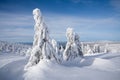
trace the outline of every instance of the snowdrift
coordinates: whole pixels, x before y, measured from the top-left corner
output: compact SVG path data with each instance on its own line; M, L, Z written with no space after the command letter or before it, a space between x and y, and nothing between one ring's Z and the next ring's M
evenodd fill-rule
M99 55L89 56L85 56L85 58L80 62L76 65L71 64L67 65L63 64L61 65L53 63L55 62L47 61L42 61L38 64L37 65L30 68L29 69L24 75L25 79L26 80L82 80L80 79L85 80L119 80L120 76L119 78L120 70L120 65L119 66L115 64L120 64L120 63L120 62L116 63L113 62L118 61L120 60L120 53L116 53L112 54L113 53L109 53L107 54ZM112 58L106 59L102 59L108 56ZM118 58L114 57L112 57L116 55L119 56Z

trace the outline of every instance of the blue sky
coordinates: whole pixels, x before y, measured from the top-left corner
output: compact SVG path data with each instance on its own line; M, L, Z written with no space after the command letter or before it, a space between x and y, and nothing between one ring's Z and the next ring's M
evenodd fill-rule
M6 41L19 42L31 42L33 41L34 29L34 22L32 12L33 9L38 8L41 10L42 14L44 17L44 19L49 29L51 37L58 41L66 41L66 37L65 34L67 27L71 27L75 29L73 30L80 35L80 40L83 41L96 41L103 40L120 41L120 0L0 0L0 40Z

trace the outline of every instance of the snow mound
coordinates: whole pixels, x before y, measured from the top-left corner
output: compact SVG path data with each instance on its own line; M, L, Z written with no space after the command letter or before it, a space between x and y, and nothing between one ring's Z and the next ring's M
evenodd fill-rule
M116 68L117 68L112 61L104 59L96 58L95 58L92 65L91 66L92 68L106 71L115 71L116 70L117 72Z
M79 79L84 80L119 80L119 73L120 72L116 71L116 66L109 60L98 58L90 58L86 59L82 59L80 62L79 66L77 65L78 66L73 65L73 66L60 65L51 61L47 60L46 61L44 60L40 61L37 65L30 67L26 73L24 75L24 79L27 80L81 80Z
M38 64L31 67L27 69L27 71L24 75L25 78L23 79L28 80L46 80L47 76L46 78L47 72L51 71L50 72L53 70L51 69L53 64L51 61L47 60L43 60L38 63Z
M90 57L90 55L88 59L87 57L83 59L82 59L79 66L83 67L87 67L98 70L107 71L118 71L119 70L117 66L116 67L116 63L115 65L114 62L108 59L99 58L95 58L96 54L93 58L93 56Z
M80 71L81 69L77 67L68 67L61 65L53 63L55 62L47 61L44 60L40 62L36 65L31 67L30 67L28 71L24 74L24 79L27 80L78 80L80 77L81 76L77 74L80 74Z

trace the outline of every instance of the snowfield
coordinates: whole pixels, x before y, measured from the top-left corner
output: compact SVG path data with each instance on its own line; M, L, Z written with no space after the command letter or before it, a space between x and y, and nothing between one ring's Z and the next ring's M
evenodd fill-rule
M15 54L11 54L5 53L7 54L1 54L0 57L0 80L119 80L120 78L120 53L102 53L91 55L85 55L85 56L82 60L81 58L80 64L72 65L74 64L63 65L65 64L60 65L56 63L54 63L54 61L45 60L47 61L42 61L35 66L34 66L30 68L26 71L24 71L24 67L27 63L28 62L28 58L23 56L20 56Z

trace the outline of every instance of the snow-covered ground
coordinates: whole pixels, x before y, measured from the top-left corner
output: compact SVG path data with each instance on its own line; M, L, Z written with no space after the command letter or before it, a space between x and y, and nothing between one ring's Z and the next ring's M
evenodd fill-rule
M26 60L27 58L26 57L14 54L3 53L5 54L0 54L0 80L23 80L23 77L22 77L24 73L24 69L23 71L24 68L25 63L26 65Z
M120 53L102 53L91 55L85 55L84 60L83 58L80 62L80 64L72 65L63 65L65 64L60 65L51 61L42 61L35 66L31 67L28 71L24 71L24 67L27 63L28 62L28 58L26 57L14 54L10 54L6 53L4 54L0 54L0 80L119 80L120 78Z

